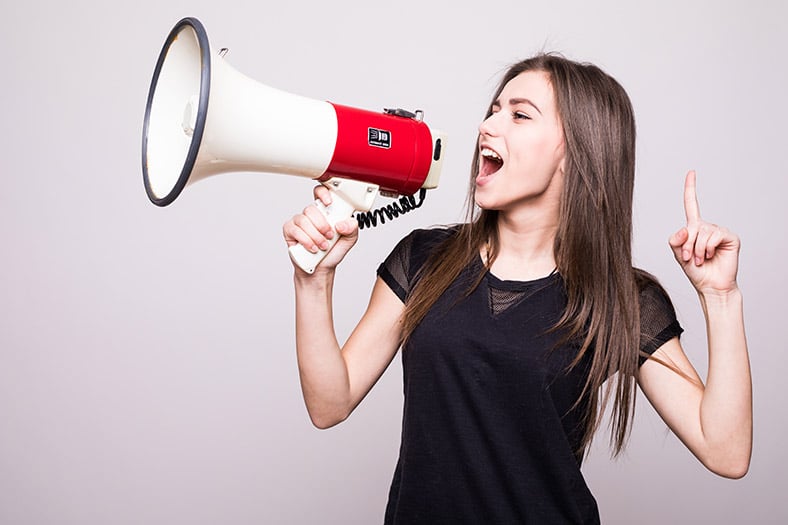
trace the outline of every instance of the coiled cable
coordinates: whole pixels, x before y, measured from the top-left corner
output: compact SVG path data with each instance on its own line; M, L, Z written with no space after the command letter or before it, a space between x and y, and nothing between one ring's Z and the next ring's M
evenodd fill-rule
M423 203L427 190L423 188L419 190L417 202L415 195L405 196L400 197L397 201L372 211L366 212L357 212L355 215L359 225L359 229L378 226L378 222L383 225L387 220L391 220L403 214L420 207Z

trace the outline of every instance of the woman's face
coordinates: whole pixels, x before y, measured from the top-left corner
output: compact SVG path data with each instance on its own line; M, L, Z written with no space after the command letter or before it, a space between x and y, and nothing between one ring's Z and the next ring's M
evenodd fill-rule
M479 172L476 178L475 198L477 205L484 209L510 211L523 206L554 206L557 213L563 182L564 139L562 125L557 112L554 93L548 74L542 71L527 71L520 74L505 85L499 97L492 105L492 114L479 126Z

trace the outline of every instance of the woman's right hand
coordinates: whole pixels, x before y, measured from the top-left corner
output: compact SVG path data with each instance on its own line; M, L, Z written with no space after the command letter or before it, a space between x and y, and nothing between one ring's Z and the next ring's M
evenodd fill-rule
M338 234L340 237L317 267L315 272L322 270L333 270L344 258L347 253L354 245L358 238L358 224L355 218L346 219L337 223L334 230L315 204L309 204L302 213L294 216L283 225L283 235L288 248L300 243L309 253L316 253L321 249L326 249L329 245L328 241ZM332 202L330 191L324 185L317 185L313 191L315 198L327 206ZM307 274L302 270L294 263L296 271Z

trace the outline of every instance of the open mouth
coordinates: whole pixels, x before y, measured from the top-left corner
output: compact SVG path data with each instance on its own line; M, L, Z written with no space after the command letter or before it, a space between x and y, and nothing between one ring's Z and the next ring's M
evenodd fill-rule
M480 151L480 165L479 176L486 177L491 175L498 171L503 166L503 161L498 153L488 147L482 147Z

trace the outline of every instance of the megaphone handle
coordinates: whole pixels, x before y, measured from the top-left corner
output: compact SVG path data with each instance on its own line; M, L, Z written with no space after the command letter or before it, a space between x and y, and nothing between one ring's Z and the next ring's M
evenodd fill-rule
M342 220L349 219L355 211L367 211L371 208L379 189L378 185L363 182L350 179L332 178L321 183L329 189L331 197L331 205L325 206L319 199L314 202L326 219L336 234L335 225ZM340 237L335 234L329 241L328 249L312 253L305 249L300 243L289 248L290 257L304 271L311 274Z
M332 238L328 240L329 245L327 249L313 253L305 249L303 245L297 244L288 249L291 258L301 269L310 274L312 274L317 266L323 259L338 240L339 236L335 234ZM325 206L320 200L316 200L315 204L318 209L326 218L333 229L336 223L351 217L355 210L353 206L334 193L332 191L332 202L329 206Z

